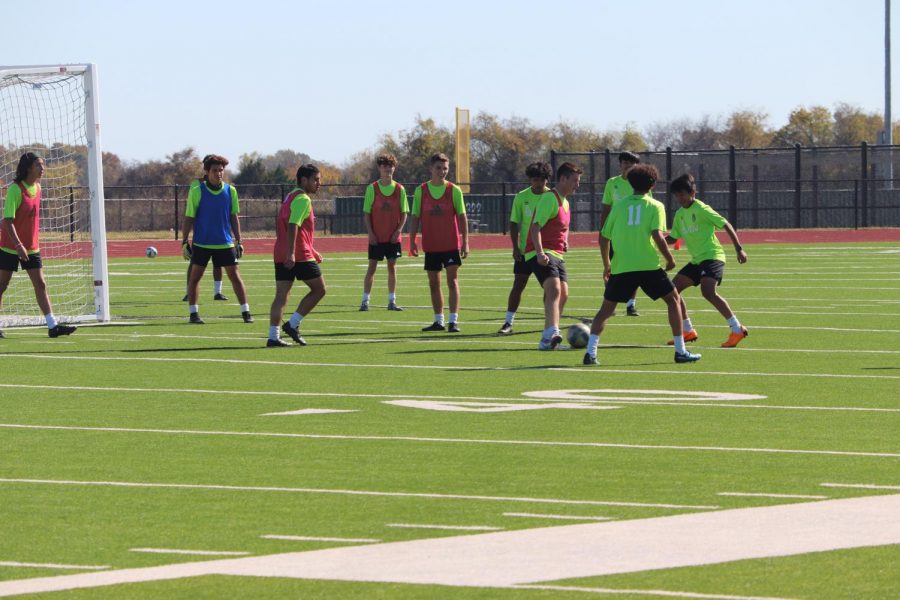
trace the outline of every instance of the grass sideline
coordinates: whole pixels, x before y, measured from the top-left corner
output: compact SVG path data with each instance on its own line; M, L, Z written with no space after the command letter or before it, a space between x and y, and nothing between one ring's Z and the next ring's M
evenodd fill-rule
M0 344L5 376L0 387L0 507L0 562L131 568L203 560L210 557L131 552L135 548L162 548L271 554L337 546L335 542L270 539L264 535L400 540L459 535L460 531L387 527L397 523L518 529L559 525L549 518L506 516L515 513L635 519L697 511L699 506L750 507L809 500L719 494L761 493L841 498L885 493L874 490L822 487L824 482L900 485L898 380L900 257L894 244L752 245L748 265L729 261L722 292L752 334L736 349L717 348L728 335L722 319L693 289L685 295L701 339L691 347L705 356L695 365L673 364L663 304L638 296L639 319L614 318L601 341L599 368L584 368L579 351L537 352L542 315L538 285L530 283L511 338L496 338L512 276L507 251L479 251L461 268L461 335L421 333L432 317L421 259L402 258L398 299L406 312L386 312L385 271L379 269L370 313L357 313L366 260L364 255L328 255L322 266L330 293L302 325L307 348L265 349L266 313L274 290L270 257L251 254L241 265L256 323L244 325L226 280L227 303L212 301L211 272L201 282L202 327L188 325L183 293L185 262L175 259L113 259L110 265L112 312L123 324L82 328L68 340L48 340L42 329L10 329ZM883 598L894 592L900 545L544 583L561 586L795 598ZM224 577L197 578L67 592L72 597L246 596L543 598L583 592L448 588L429 586ZM593 316L602 291L596 251L575 249L568 258L571 292L564 323ZM529 391L602 390L605 399L589 401L596 410L553 408L496 412L445 411L414 402L443 402L472 410L488 408L467 403L521 406L572 401L523 395ZM616 399L624 389L745 394L764 398L736 401L663 394L651 402ZM89 486L15 482L9 480L121 482L232 486L236 489ZM76 569L0 566L0 581L82 572ZM262 416L305 409L340 410L353 412ZM304 492L264 491L265 487L313 490Z

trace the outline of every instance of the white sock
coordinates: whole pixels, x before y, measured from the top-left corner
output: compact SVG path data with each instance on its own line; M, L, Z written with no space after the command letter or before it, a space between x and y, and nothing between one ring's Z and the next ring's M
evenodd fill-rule
M48 329L52 329L58 325L58 321L57 320L52 312L51 312L47 314L46 313L45 317Z
M626 307L634 307L636 303L636 299L634 298L632 298L628 300L626 304Z
M453 312L449 313L449 322L452 323L457 323L458 321L458 313L454 313Z
M599 340L599 334L590 334L586 350L589 355L596 357Z
M217 294L221 294L222 290L222 281L220 280L214 280L214 293Z
M733 333L742 333L742 326L737 317L733 314L731 318L727 320L728 324L730 327Z
M678 336L674 336L674 345L676 353L685 353L686 351L684 339L683 335Z
M370 293L368 293L364 292L362 295L362 302L364 303L368 303L370 299Z
M304 317L297 312L294 312L291 316L289 320L290 324L293 328L298 329Z
M505 322L510 324L514 324L513 323L516 313L515 311L507 311L506 313Z
M559 330L556 326L552 326L547 328L543 331L543 338L549 340L553 336L559 334Z
M280 337L279 326L275 325L270 325L269 330L269 339L274 340L278 340Z
M241 312L249 312L250 309L249 304L245 303L246 304L241 304L240 307Z
M439 313L434 315L434 322L441 324L439 325L444 325L444 318L443 313Z
M189 311L191 314L198 313L199 311L199 305L193 304L189 306Z
M396 293L394 292L389 292L388 297L388 302L391 303L395 303L396 301Z
M687 333L694 330L690 319L689 318L683 320L683 327L684 333Z

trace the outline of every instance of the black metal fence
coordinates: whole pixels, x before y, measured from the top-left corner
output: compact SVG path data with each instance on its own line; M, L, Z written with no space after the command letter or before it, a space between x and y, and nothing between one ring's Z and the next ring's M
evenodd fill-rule
M697 179L698 196L739 228L839 228L900 227L900 179L893 179L893 171L900 175L900 147L859 145L852 147L795 148L740 150L644 152L641 159L658 166L662 177L653 194L667 206L670 220L676 207L673 197L667 193L668 181L688 171ZM180 238L188 185L161 186L110 186L105 188L107 230L112 238ZM573 210L572 228L576 231L597 230L605 180L619 172L616 154L608 150L583 153L550 152L554 168L563 161L573 161L586 171L578 192L569 198ZM322 186L314 200L318 230L325 234L364 234L362 207L366 184L330 184ZM467 183L465 196L471 232L506 233L513 198L528 182ZM273 236L278 207L292 185L239 185L242 230L248 238ZM71 220L89 220L86 190L68 187L64 196L72 199ZM411 206L416 184L405 184Z

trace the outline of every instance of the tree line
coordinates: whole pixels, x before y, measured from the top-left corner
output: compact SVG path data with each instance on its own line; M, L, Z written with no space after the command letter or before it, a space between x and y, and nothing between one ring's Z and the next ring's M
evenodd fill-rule
M877 143L883 126L883 115L841 102L832 110L823 106L798 107L791 112L786 123L779 127L770 126L767 113L751 110L737 110L727 115L654 122L642 128L630 124L621 129L601 130L589 126L563 121L544 127L522 117L501 117L488 113L478 113L471 121L470 150L471 180L475 182L519 181L523 179L525 166L533 161L546 160L551 149L567 152L613 149L626 149L637 152L665 150L721 150L733 145L737 148L758 148L794 146L858 145L863 142ZM373 147L356 153L341 166L318 160L304 152L286 149L265 155L249 151L229 166L229 178L236 184L292 184L298 165L309 162L317 164L322 171L323 183L367 183L378 177L375 156L387 152L395 154L400 164L396 177L402 181L425 181L429 176L428 157L442 151L452 157L455 149L454 129L439 124L432 118L417 116L411 128L383 135ZM184 184L201 173L200 156L192 146L169 154L163 160L127 161L112 152L103 152L104 186L128 186ZM67 174L73 185L86 184L86 148L56 145L46 149L48 167ZM0 147L4 164L10 164L14 152ZM900 125L893 123L894 137L900 140Z

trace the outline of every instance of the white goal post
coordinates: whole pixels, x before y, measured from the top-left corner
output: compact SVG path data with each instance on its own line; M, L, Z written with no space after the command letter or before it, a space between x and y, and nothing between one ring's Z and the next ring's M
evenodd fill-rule
M62 65L0 66L0 189L4 203L8 186L12 184L19 157L26 152L35 152L45 160L45 173L41 180L41 252L49 294L59 321L110 320L109 288L99 110L98 77L96 64L68 64ZM0 325L22 325L43 323L28 277L18 274L13 276L0 308Z

